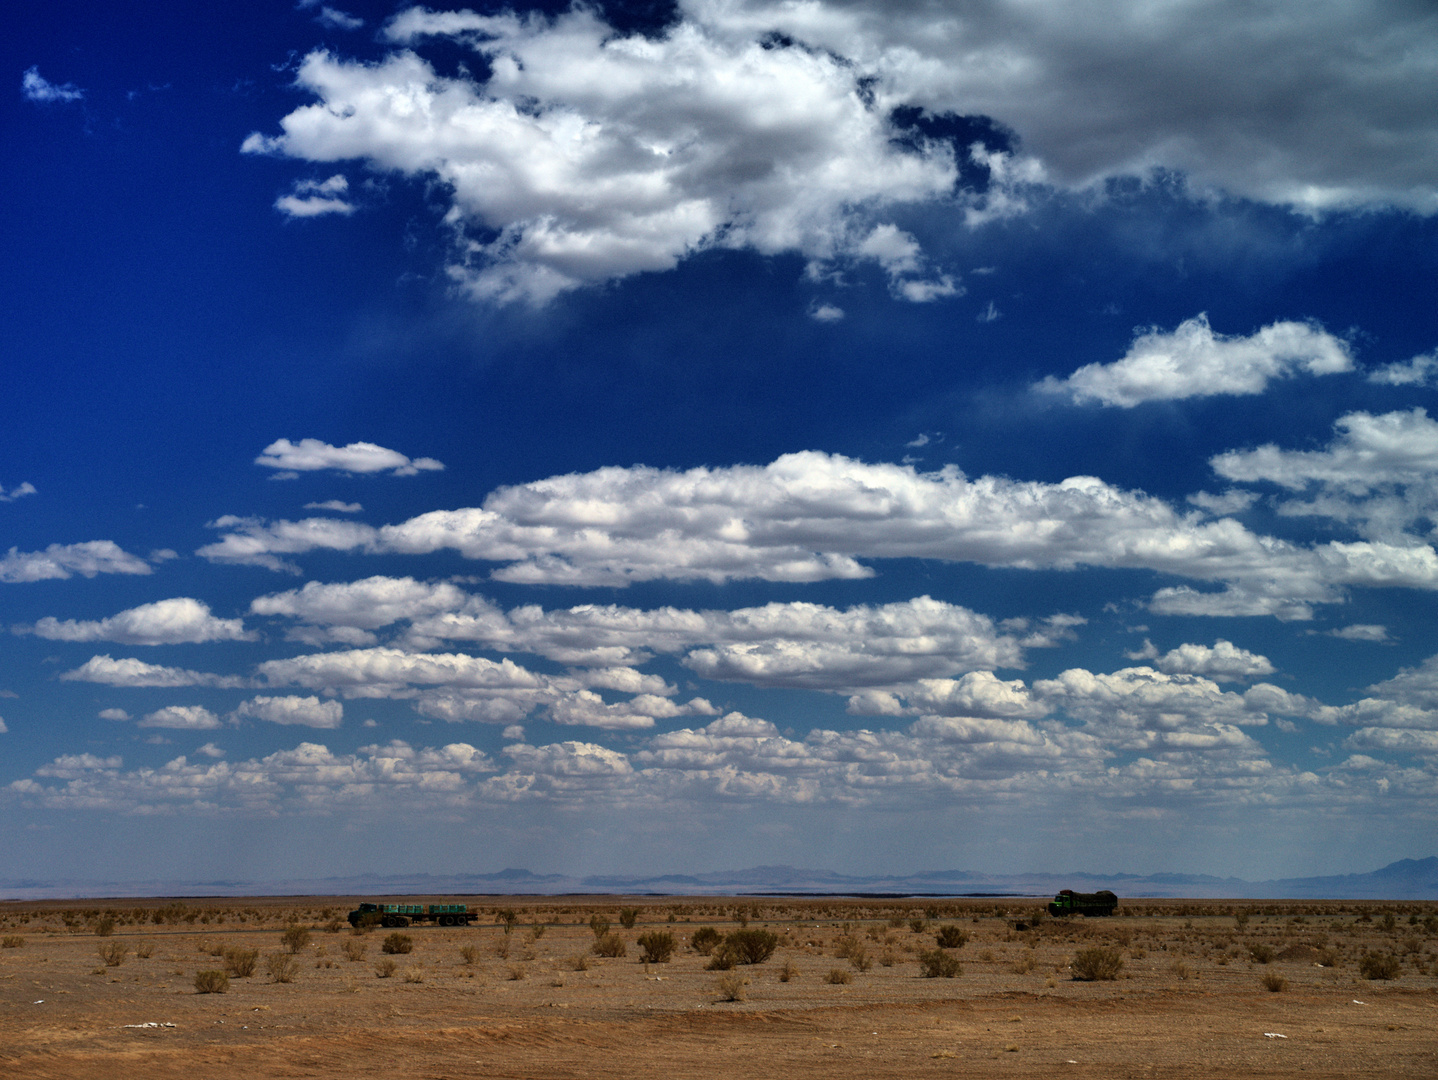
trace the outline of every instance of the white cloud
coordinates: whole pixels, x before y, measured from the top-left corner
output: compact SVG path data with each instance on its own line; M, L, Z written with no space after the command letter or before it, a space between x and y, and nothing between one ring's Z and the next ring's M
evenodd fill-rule
M1373 624L1352 624L1347 626L1328 631L1328 635L1346 640L1379 643L1385 643L1391 641L1385 626Z
M78 101L84 98L84 91L71 83L59 84L51 83L40 75L37 66L32 66L24 72L21 86L22 94L27 100L42 104Z
M336 174L323 181L301 180L294 184L291 193L278 198L274 206L287 216L306 218L338 213L346 216L353 213L357 207L343 198L348 190L348 182L344 174Z
M326 501L306 503L304 509L324 510L341 513L360 513L363 509L362 503L354 502L346 502L342 500L334 499Z
M237 717L257 719L284 725L297 725L323 729L333 729L341 726L343 718L343 705L337 701L322 701L316 696L303 697L291 695L278 697L258 696L241 703L235 711Z
M294 472L333 470L355 474L386 472L396 476L414 475L421 471L435 471L444 469L443 464L431 458L412 459L398 452L367 442L356 442L338 448L317 439L302 439L297 444L282 438L268 445L254 463L272 469Z
M36 635L46 639L77 642L90 641L109 641L133 645L152 645L222 641L254 640L255 635L245 632L241 619L217 619L203 602L190 598L176 598L142 605L98 621L59 620L53 617L39 619L32 630Z
M152 571L145 561L124 551L110 540L65 545L51 544L43 552L20 552L13 546L0 560L0 582L29 582L51 579L67 579L76 573L88 578L104 573L148 574Z
M139 722L138 726L144 728L160 728L182 730L211 730L221 727L221 722L215 714L201 706L168 706L145 715Z
M226 757L225 751L212 742L208 742L197 749L196 753L215 759Z
M123 709L117 708L106 708L98 713L99 718L114 721L127 721L132 718L130 714Z
M322 626L340 626L373 631L403 619L417 619L440 612L456 610L464 606L470 596L450 583L422 583L410 578L374 577L348 583L328 584L310 581L301 589L259 597L251 602L250 612L257 615L286 616Z
M1410 361L1394 363L1382 366L1371 371L1368 377L1369 382L1393 386L1432 386L1438 371L1438 351L1413 357Z
M3 487L0 487L0 502L10 502L27 495L37 494L37 490L30 482L23 482L7 492Z
M363 19L328 6L321 6L320 11L315 20L327 29L333 29L351 31L361 28L364 24Z
M1185 498L1189 504L1199 507L1215 517L1229 516L1241 513L1250 508L1260 498L1256 493L1231 488L1220 494L1202 492L1191 494Z
M827 323L841 321L845 316L845 312L834 304L824 303L811 307L809 314L814 320Z
M0 718L0 734L8 733L8 729L5 725L3 718Z
M1169 674L1184 673L1207 676L1220 681L1248 680L1272 674L1276 670L1267 658L1240 648L1223 639L1218 639L1212 647L1199 644L1183 644L1156 659L1155 666L1161 671Z
M1095 401L1108 406L1133 407L1145 402L1222 395L1255 395L1263 392L1270 381L1302 372L1316 376L1350 371L1353 367L1347 344L1311 323L1276 322L1245 338L1215 334L1204 313L1181 323L1171 334L1152 329L1137 336L1125 357L1111 364L1087 364L1062 381L1050 376L1035 386L1042 392L1067 395L1076 403Z
M414 51L393 52L377 64L360 64L315 51L301 62L296 83L318 99L283 118L279 137L249 136L242 150L281 153L315 162L363 159L373 168L439 178L452 193L446 221L457 230L456 257L450 273L477 296L542 303L564 290L646 271L671 269L682 257L706 247L752 248L769 255L793 250L818 261L855 256L884 206L944 196L958 176L948 144L900 146L887 117L892 101L875 99L860 86L861 72L839 55L779 42L717 36L690 19L660 38L619 37L587 7L554 18L414 10L401 11L383 31L389 42L417 49L428 37L449 36L480 53L490 71L487 82L440 76ZM922 279L903 273L895 289L923 300L954 289L944 278Z
M197 553L214 561L287 568L279 556L317 549L417 554L453 549L466 557L503 563L491 576L512 583L617 586L648 580L705 580L716 583L745 578L790 582L867 578L875 571L858 559L923 558L1026 569L1071 569L1081 566L1141 569L1230 585L1225 592L1206 594L1184 587L1157 592L1154 610L1273 614L1286 618L1311 618L1311 604L1341 602L1344 586L1438 588L1438 555L1427 545L1378 541L1320 543L1310 547L1253 533L1231 518L1203 521L1197 512L1182 516L1162 500L1114 487L1094 477L1073 477L1055 484L988 476L971 479L952 466L922 474L909 465L870 464L814 451L784 455L770 465L691 469L607 468L497 489L477 508L434 511L382 529L328 518L276 523L225 517L214 524L231 531Z
M78 681L125 687L174 687L203 686L225 688L235 688L249 685L249 680L240 677L223 676L152 664L130 658L114 659L108 655L96 655L76 669L61 674L59 678L64 681Z

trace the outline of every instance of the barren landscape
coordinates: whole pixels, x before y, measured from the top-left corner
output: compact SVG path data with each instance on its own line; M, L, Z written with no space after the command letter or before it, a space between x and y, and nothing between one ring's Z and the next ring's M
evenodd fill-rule
M473 927L351 928L344 918L354 898L27 903L0 906L0 1074L18 1077L506 1077L1050 1075L1094 1076L1438 1076L1438 903L1125 901L1114 918L1051 919L1037 900L558 898L485 898L468 901L482 916Z

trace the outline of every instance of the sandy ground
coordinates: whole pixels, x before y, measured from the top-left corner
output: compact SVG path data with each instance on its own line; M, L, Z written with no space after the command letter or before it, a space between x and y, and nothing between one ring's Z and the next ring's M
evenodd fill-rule
M928 918L922 901L756 901L749 926L777 933L782 943L769 961L718 974L685 942L701 926L735 930L734 900L576 898L484 900L485 920L470 929L411 926L412 952L385 957L383 928L364 935L323 929L352 905L328 900L188 901L155 924L165 901L0 906L0 1078L182 1077L186 1080L239 1077L788 1077L991 1076L1156 1077L1438 1077L1438 918L1438 905L1384 905L1354 906L1316 902L1138 903L1116 919L1037 920L1033 903L940 903ZM962 925L970 940L952 953L964 966L958 978L923 978L918 960L942 925ZM231 978L225 993L196 993L196 972L223 968L225 948L259 950L255 975ZM1068 965L1078 949L1111 947L1124 958L1119 979L1075 981ZM267 974L267 957L284 953L280 933L291 924L315 927L289 983ZM648 930L671 931L681 944L668 964L643 964L636 939ZM589 918L606 916L628 947L625 958L595 958ZM1399 957L1399 978L1370 982L1357 968L1369 952ZM747 978L743 1001L725 1001L717 986L722 973ZM639 908L636 927L620 929L618 911L625 902ZM507 907L520 917L507 935L493 914ZM95 934L107 910L119 918L112 935ZM124 947L122 962L109 966L98 950ZM1286 981L1279 993L1263 988L1264 976ZM380 978L375 964L393 959L394 974ZM857 942L868 964L846 958ZM1280 958L1256 963L1254 946ZM835 970L849 973L849 983L826 981ZM1225 911L1250 911L1245 927Z

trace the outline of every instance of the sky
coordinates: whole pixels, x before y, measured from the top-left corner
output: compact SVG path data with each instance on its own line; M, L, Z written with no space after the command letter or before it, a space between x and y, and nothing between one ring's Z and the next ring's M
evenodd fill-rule
M22 0L0 45L6 139L0 493L0 879L269 880L369 873L686 873L777 863L876 875L932 870L1210 873L1255 879L1355 872L1431 853L1438 798L1438 302L1438 9L1415 0L1023 3L1019 0L697 0L429 8L354 0L125 6Z

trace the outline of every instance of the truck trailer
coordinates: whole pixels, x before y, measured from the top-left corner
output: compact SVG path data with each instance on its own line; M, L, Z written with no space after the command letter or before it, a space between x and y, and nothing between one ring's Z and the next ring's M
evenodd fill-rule
M1049 914L1056 917L1072 915L1097 916L1112 916L1118 904L1118 898L1112 891L1104 890L1094 893L1079 893L1066 889L1060 891L1047 906Z
M348 914L348 920L353 927L364 923L389 927L403 927L415 922L433 921L442 926L468 926L479 915L462 904L401 904L364 902Z

